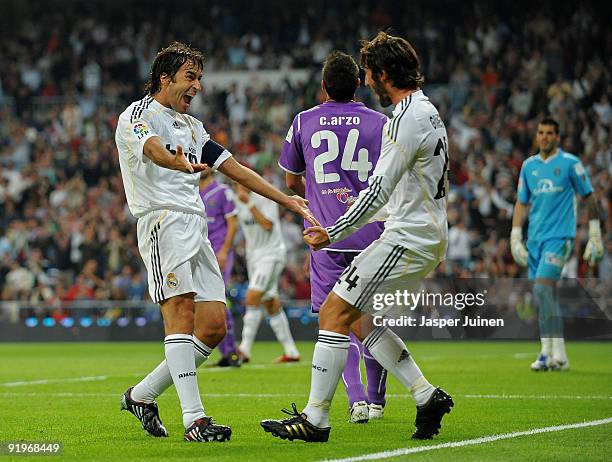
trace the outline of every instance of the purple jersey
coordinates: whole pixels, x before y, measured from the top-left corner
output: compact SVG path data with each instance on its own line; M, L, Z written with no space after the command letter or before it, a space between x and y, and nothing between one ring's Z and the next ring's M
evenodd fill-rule
M235 205L231 198L231 189L226 185L220 184L213 180L208 186L200 191L200 195L205 206L208 226L208 236L215 254L221 249L225 240L227 232L227 227L226 218L236 214Z
M371 175L380 155L383 125L388 121L386 116L368 108L362 103L353 102L345 103L328 101L306 111L300 112L294 119L283 146L279 162L279 166L287 172L298 175L305 175L306 185L306 198L314 215L324 227L333 225L346 210L349 203L356 199L360 191L368 187L367 179ZM329 245L328 249L361 251L379 237L383 229L383 224L378 222L369 224L342 241Z

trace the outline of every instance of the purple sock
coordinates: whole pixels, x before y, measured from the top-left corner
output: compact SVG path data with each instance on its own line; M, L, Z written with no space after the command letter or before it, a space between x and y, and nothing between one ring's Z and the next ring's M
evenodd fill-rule
M366 369L367 382L368 386L368 402L371 404L379 404L384 406L386 402L385 396L386 390L386 382L387 372L373 357L367 347L364 351L364 361Z
M235 339L233 323L234 323L232 314L230 309L226 309L226 319L227 331L226 335L223 339L218 346L219 351L222 356L226 356L228 353L236 351L236 343Z
M360 364L364 346L351 331L350 336L350 343L347 360L342 376L348 397L350 408L355 402L362 401L367 401L367 397L365 393L361 377Z

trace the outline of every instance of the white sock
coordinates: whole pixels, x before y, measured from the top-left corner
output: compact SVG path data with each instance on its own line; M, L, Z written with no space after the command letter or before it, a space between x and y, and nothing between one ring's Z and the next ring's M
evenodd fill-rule
M183 423L186 429L196 420L205 416L204 410L199 393L194 353L194 344L191 335L185 334L172 334L165 337L165 352L167 364L173 380L180 401L183 414Z
M131 398L136 401L148 403L152 402L168 388L173 382L166 360L164 360L150 373L132 389ZM194 335L192 337L194 344L194 356L196 368L207 360L213 350L202 342Z
M243 326L241 342L239 348L244 355L250 357L253 344L261 321L263 317L263 312L261 308L257 307L247 306L243 319Z
M388 371L397 377L404 386L409 389L418 406L425 405L435 390L435 389L426 379L408 351L406 346L402 340L392 331L385 327L379 327L373 331L365 338L363 343L366 348L368 348L374 358Z
M299 357L299 353L291 333L289 323L286 315L282 307L278 313L269 317L270 325L281 345L283 346L285 355L294 358Z
M549 357L552 355L553 349L553 339L549 337L542 337L541 340L541 354L546 356Z
M564 338L560 337L552 337L552 355L555 360L567 361L567 356L565 346Z
M311 386L308 404L303 411L309 422L318 427L329 427L329 411L334 394L346 363L350 341L349 336L329 331L320 330L317 343L315 345L312 362Z

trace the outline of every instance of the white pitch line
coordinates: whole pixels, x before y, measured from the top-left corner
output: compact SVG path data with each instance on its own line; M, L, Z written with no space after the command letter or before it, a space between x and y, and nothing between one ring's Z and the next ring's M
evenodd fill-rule
M401 448L394 450L338 459L326 459L322 462L357 462L369 460L377 460L424 452L439 449L461 447L482 444L502 440L551 432L555 432L579 428L603 425L612 423L612 418L606 418L604 419L596 420L579 423L553 426L540 428L524 431L493 435L472 439L433 445L408 448Z
M457 398L480 399L546 399L587 400L612 400L612 396L598 395L585 396L571 395L499 395L474 394L470 395L453 395ZM74 392L0 392L0 396L46 396L69 397L93 397L116 396L117 393ZM200 396L211 398L269 398L287 398L287 393L204 393ZM410 394L388 394L387 398L411 398Z
M0 386L7 387L13 387L31 385L37 385L54 383L77 382L100 381L107 380L109 376L103 375L105 376L92 376L71 378L49 379L44 379L29 381L22 381L1 383L0 382Z
M468 394L460 395L452 394L458 398L477 399L549 399L586 400L592 399L595 400L612 400L612 396L598 395L588 395L584 396L578 395L523 395L515 394L511 395L505 394ZM406 394L387 394L387 398L408 398L412 395Z
M21 381L0 383L0 387L13 387L35 385L42 385L56 383L77 382L100 381L106 380L111 377L143 377L148 373L146 372L123 375L114 375L92 376L69 378L47 379L42 379L27 381ZM268 365L264 364L247 365L243 368L246 370L255 370L270 369L282 367L292 367L296 368L311 366L304 363L290 363L286 364L272 364ZM221 372L228 372L235 369L228 367L204 367L197 370L202 374Z
M594 395L589 396L571 395L509 395L501 394L503 395L489 394L469 394L460 396L465 398L488 399L557 399L580 400L588 400L592 399L599 400L605 400L612 399L612 396Z

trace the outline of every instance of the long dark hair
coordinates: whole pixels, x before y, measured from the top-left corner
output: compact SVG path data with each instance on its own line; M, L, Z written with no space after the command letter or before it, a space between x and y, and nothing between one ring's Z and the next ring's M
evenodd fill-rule
M164 74L171 77L173 80L178 70L185 62L190 61L201 69L203 67L204 57L202 52L183 43L176 41L170 44L158 52L152 64L149 78L145 85L145 91L150 95L154 95L161 90L161 83L160 79Z

